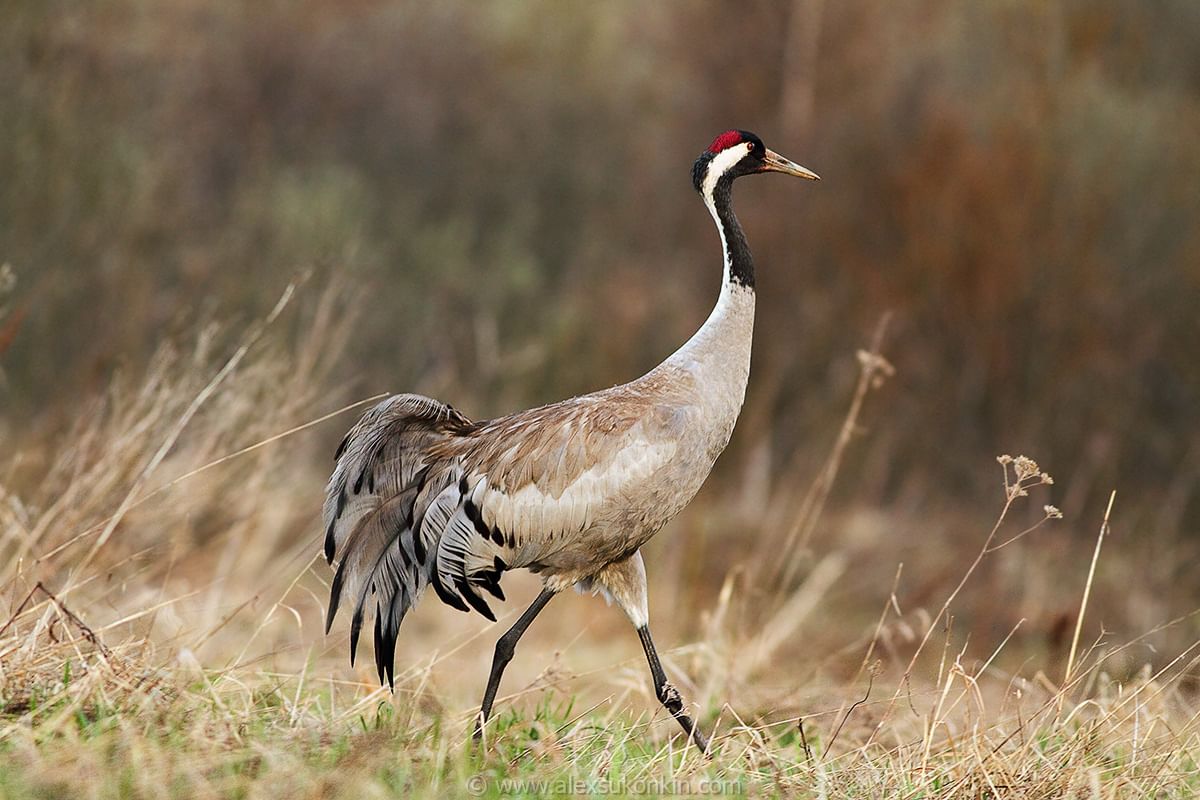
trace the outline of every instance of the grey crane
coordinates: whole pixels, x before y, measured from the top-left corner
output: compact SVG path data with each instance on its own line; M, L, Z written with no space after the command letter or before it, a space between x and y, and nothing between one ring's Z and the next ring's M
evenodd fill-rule
M374 613L374 654L380 680L392 683L398 627L429 585L446 605L496 620L482 594L504 600L499 580L504 572L523 567L543 577L543 590L497 644L475 731L478 738L490 715L502 675L522 634L557 593L572 586L614 599L636 628L648 661L657 697L703 752L709 745L666 676L649 631L646 575L640 548L693 498L731 437L748 382L755 301L754 265L742 230L731 208L731 183L741 176L772 171L817 181L819 176L766 148L756 134L733 129L718 136L693 165L693 184L716 223L723 251L723 280L716 305L700 329L671 356L642 377L625 384L491 420L472 421L446 403L414 394L393 395L364 414L338 447L323 509L326 559L338 563L331 589L326 632L343 602L352 608L350 647L352 664L366 613Z

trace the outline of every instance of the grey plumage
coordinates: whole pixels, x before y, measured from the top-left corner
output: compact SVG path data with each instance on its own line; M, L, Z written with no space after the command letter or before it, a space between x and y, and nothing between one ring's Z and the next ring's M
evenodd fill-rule
M649 373L629 383L492 420L473 422L444 403L414 394L395 395L364 414L339 446L323 509L326 559L339 561L331 592L327 631L341 604L351 605L351 662L365 618L373 615L376 665L381 681L391 682L397 633L402 620L430 584L445 604L495 619L484 595L504 600L500 582L503 572L524 567L542 575L545 592L498 645L481 717L489 713L501 671L521 633L554 593L571 586L606 593L622 607L641 634L660 698L702 748L707 744L683 711L678 693L668 687L649 638L644 568L638 549L693 498L731 437L747 385L754 314L753 264L740 227L729 208L729 183L738 175L770 170L811 177L810 173L766 150L751 133L724 133L696 164L696 184L721 234L725 271L718 301L705 323L687 343Z

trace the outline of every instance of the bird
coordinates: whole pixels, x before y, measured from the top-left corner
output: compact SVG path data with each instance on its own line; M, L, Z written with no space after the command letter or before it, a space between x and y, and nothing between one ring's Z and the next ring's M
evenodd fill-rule
M755 303L755 268L745 236L731 206L731 187L737 177L770 172L819 181L813 172L766 148L759 136L737 128L719 134L693 164L692 182L717 227L722 251L722 283L716 304L702 326L676 351L642 377L620 385L489 420L473 421L450 405L418 394L393 394L363 414L338 446L323 506L324 556L335 568L326 620L327 636L340 606L350 607L350 661L352 666L367 614L373 616L374 656L379 679L394 688L395 653L400 623L430 586L443 604L496 621L484 594L504 602L500 580L507 571L524 568L542 577L542 591L498 641L473 735L479 740L491 714L502 675L526 629L558 593L570 587L614 601L634 626L647 659L656 697L701 752L709 753L709 741L689 714L679 691L668 681L649 629L647 578L641 548L693 499L731 437L748 385Z

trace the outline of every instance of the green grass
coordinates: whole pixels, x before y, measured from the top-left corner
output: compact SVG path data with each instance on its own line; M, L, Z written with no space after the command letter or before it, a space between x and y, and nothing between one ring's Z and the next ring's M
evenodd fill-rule
M407 714L402 706L377 701L365 712L330 713L328 689L292 694L294 688L275 679L278 692L248 692L213 677L205 686L181 687L171 700L151 702L136 692L114 708L83 707L61 694L18 717L5 714L6 735L0 750L0 792L7 798L378 797L566 797L593 794L638 795L687 794L869 797L1124 796L1135 788L1157 797L1189 797L1200 787L1196 764L1174 733L1148 722L1141 753L1134 757L1116 705L1084 721L1038 721L1021 744L993 749L1005 727L999 723L939 740L926 760L920 743L823 753L825 739L818 731L801 739L796 725L722 726L713 758L706 759L671 735L667 722L632 721L627 714L577 713L578 697L548 690L533 702L498 714L487 747L472 745L463 714Z
M14 622L62 608L53 638L23 652L6 638L5 681L0 699L0 796L7 798L378 797L566 797L584 795L668 795L898 797L1192 796L1200 787L1191 696L1181 680L1194 659L1186 651L1159 669L1117 683L1102 667L1117 654L1085 650L1073 683L1060 687L1035 670L1029 680L993 668L994 659L970 665L948 648L930 672L871 667L862 696L816 680L778 691L730 683L717 693L741 697L735 705L703 701L698 719L715 737L711 759L694 750L646 691L620 691L637 658L620 661L597 674L515 674L481 745L471 739L474 685L457 674L453 652L462 642L401 672L394 695L372 684L365 670L343 680L339 654L302 660L289 672L269 671L250 664L217 670L163 657L167 651L142 638L100 648L98 633L76 625L61 598L27 606ZM716 673L729 653L697 649L693 658L678 650L668 654L679 674ZM27 644L40 640L34 628L23 632Z
M82 707L60 690L52 701L34 705L21 715L6 714L7 735L0 749L0 783L5 797L300 797L339 793L348 796L440 796L473 793L477 796L569 796L577 786L625 786L631 791L663 781L719 782L732 793L742 794L751 784L745 768L732 769L648 736L647 725L574 713L575 698L549 692L528 710L506 709L494 719L487 748L470 743L464 718L432 715L411 719L384 700L362 713L331 715L326 690L302 696L304 723L296 724L296 708L278 692L253 692L243 699L241 687L218 688L182 687L172 702L144 703L139 696L125 708ZM235 719L226 704L243 705Z

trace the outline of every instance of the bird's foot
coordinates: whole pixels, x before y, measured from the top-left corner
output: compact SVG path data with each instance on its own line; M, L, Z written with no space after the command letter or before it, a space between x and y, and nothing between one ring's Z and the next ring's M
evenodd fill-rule
M683 710L684 706L682 697L678 690L669 682L665 682L658 688L658 698L663 705L676 719L684 730L692 739L699 750L707 756L711 756L708 742L695 723Z
M660 701L673 715L678 716L683 711L683 702L682 697L678 690L669 682L664 682L659 689L658 696Z

